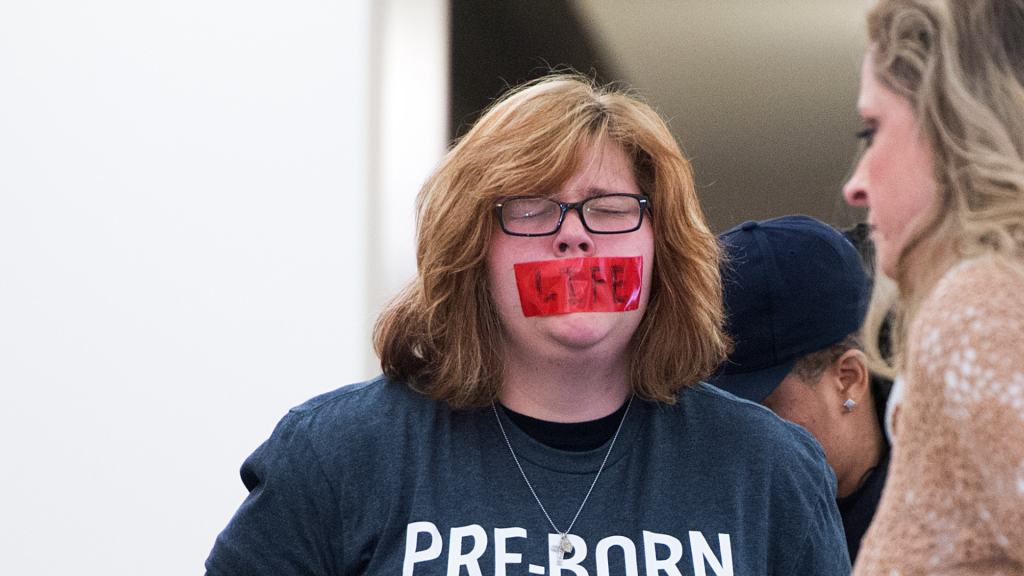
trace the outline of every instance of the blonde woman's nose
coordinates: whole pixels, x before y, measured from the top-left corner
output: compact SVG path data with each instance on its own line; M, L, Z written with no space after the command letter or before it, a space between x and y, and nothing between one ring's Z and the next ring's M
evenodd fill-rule
M843 195L846 202L852 206L866 208L868 207L868 195L862 179L858 164L858 169L843 188Z

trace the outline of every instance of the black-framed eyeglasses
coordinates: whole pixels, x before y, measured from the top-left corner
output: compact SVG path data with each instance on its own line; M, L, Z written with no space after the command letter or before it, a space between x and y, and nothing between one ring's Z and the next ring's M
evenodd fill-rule
M575 210L587 232L598 234L616 234L632 232L639 229L650 201L646 196L633 194L607 194L572 203L565 203L546 198L532 197L514 197L498 202L495 207L503 231L507 234L517 236L544 236L556 234L563 222L567 210Z

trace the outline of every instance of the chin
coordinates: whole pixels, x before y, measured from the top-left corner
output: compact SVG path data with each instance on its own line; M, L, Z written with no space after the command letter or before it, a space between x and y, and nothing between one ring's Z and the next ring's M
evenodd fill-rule
M631 336L636 327L633 323L624 326L622 316L630 313L611 312L609 313L579 313L547 317L552 320L549 327L551 335L556 341L569 348L581 349L589 349L602 344L610 344L621 339L615 336L627 330ZM624 345L630 338L626 335Z
M875 232L873 230L872 235L872 242L874 242L876 269L891 279L895 280L896 268L895 255L891 254L888 243Z

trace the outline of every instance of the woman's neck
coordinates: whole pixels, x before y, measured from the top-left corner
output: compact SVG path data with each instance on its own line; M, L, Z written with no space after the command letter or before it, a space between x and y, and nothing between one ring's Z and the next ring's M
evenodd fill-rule
M960 260L959 255L951 241L947 239L930 238L923 241L910 253L906 255L904 264L905 272L899 282L901 295L905 301L913 302L922 300L949 269L956 265Z
M629 394L629 368L628 357L624 352L619 358L597 357L591 358L575 356L570 359L544 358L522 358L510 353L506 359L506 369L500 399L505 406L516 412L539 419L554 422L579 422L593 420L609 415L621 407Z

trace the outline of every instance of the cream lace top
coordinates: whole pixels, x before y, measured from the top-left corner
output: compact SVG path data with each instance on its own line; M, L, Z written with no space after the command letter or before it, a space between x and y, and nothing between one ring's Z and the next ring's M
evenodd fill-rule
M854 572L856 576L966 575L1024 575L1024 275L1020 268L994 256L961 264L946 274L923 304L910 329L902 397L892 416L893 451L888 480L875 519L865 536Z

